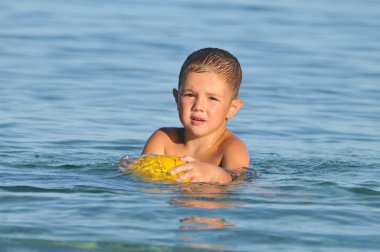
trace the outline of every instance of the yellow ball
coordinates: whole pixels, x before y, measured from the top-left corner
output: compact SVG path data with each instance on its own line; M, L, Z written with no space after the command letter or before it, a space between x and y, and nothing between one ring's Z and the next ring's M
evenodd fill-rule
M170 174L171 169L175 167L185 163L175 156L165 155L143 155L128 167L132 174L139 176L148 181L159 181L172 183L174 182L178 182L178 177L184 172L175 174L174 175ZM184 182L189 182L188 180Z

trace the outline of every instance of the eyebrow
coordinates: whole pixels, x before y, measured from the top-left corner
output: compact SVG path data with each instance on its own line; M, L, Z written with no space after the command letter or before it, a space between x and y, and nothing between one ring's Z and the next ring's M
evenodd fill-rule
M215 93L209 92L205 93L209 96L213 96L221 98L223 96ZM182 93L187 92L188 92L197 93L191 89L184 89L183 88Z
M182 92L195 92L191 89L182 89Z
M223 97L221 95L214 93L207 93L208 96L212 96L220 98Z

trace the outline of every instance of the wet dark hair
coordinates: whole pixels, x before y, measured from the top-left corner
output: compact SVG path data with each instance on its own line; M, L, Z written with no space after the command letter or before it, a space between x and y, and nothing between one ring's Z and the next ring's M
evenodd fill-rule
M212 72L224 78L227 83L231 88L232 92L232 98L237 98L242 79L242 72L240 64L238 60L232 54L227 51L217 48L204 48L194 52L189 55L183 64L181 68L179 76L178 89L180 89L185 82L188 73L191 72L199 73L208 72Z

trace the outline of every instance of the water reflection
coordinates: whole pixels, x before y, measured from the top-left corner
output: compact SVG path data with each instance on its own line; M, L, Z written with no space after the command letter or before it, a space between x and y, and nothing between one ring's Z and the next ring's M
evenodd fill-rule
M230 201L227 196L229 195L231 189L231 185L208 184L198 183L192 183L188 184L181 184L180 189L181 195L177 197L172 197L171 204L175 206L188 207L207 209L218 209L232 207L240 207L242 204ZM180 225L179 228L181 230L179 237L187 243L186 246L193 248L223 250L227 248L218 244L212 244L209 239L205 244L203 237L205 236L199 231L206 230L224 230L235 227L234 223L224 218L200 216L198 215L183 218L179 220Z
M199 248L212 249L223 250L227 248L222 245L218 244L214 244L209 241L206 243L202 242L204 237L203 233L198 233L199 231L206 230L221 230L235 227L235 224L230 221L226 220L222 218L216 218L197 216L185 218L179 220L181 224L179 228L185 233L179 234L180 239L186 242L186 246L194 248ZM190 231L190 233L186 233Z
M227 248L225 246L212 244L206 243L195 243L189 244L191 243L185 243L184 245L191 248L209 249L216 250L226 250ZM195 238L191 236L179 236L180 239L188 242L191 241L193 241Z
M218 202L206 200L185 199L178 199L180 198L176 199L173 199L173 205L191 207L201 208L210 209L215 209L233 207L237 207L241 205L237 203L222 202Z
M233 207L238 207L242 205L241 203L231 202L227 201L226 198L227 193L230 191L229 187L225 185L213 184L191 183L189 184L181 184L180 186L181 196L177 197L173 197L171 204L177 206L194 207L198 208L213 209Z
M175 207L198 208L197 210L191 211L196 213L185 216L182 215L178 220L178 229L176 232L178 239L182 241L184 246L191 248L218 250L225 250L230 249L223 245L217 237L212 238L213 234L219 236L223 231L227 237L237 225L227 218L226 210L214 211L219 209L234 208L243 206L242 202L236 202L231 195L246 184L241 181L232 184L226 185L203 183L190 183L178 184L156 188L145 188L143 191L147 193L170 194L175 195L170 197L169 204ZM205 232L208 232L208 239L205 239ZM213 216L209 217L212 209Z
M197 217L191 217L187 218L184 218L179 221L184 224L179 227L182 229L193 229L198 230L217 229L221 229L230 227L234 227L235 225L231 222L221 218L198 217Z

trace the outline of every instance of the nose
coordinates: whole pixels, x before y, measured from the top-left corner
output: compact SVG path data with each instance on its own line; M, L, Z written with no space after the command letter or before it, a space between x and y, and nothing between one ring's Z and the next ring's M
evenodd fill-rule
M198 96L195 100L193 106L193 110L198 111L204 111L206 105L205 100L204 98Z

